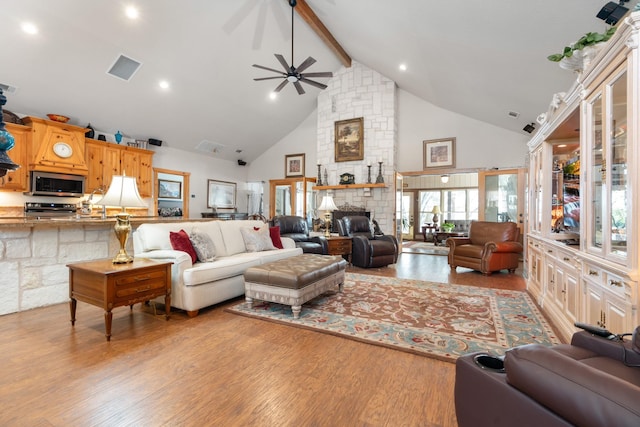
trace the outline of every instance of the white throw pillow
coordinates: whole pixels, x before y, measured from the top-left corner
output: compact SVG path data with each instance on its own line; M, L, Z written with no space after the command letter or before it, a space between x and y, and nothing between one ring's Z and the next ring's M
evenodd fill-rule
M202 232L195 228L194 228L189 235L189 237L198 257L198 261L203 262L207 262L214 261L216 257L216 249L212 239L206 233Z
M268 250L273 250L277 249L272 242L269 231L268 226L261 227L244 227L240 229L246 248L248 252L256 252Z

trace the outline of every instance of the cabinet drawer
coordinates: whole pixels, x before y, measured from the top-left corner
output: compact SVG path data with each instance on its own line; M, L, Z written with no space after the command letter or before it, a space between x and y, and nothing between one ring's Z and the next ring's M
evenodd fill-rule
M154 297L165 294L166 284L164 280L155 279L151 280L141 281L124 286L116 287L114 303L126 302L128 304L139 301L145 301Z
M583 277L595 283L599 284L603 284L603 272L601 268L588 263L584 263L583 266Z
M120 276L116 278L115 283L117 287L126 286L133 284L145 282L151 280L156 280L164 278L164 270L161 271L153 270L152 271L140 272Z
M605 271L604 278L604 284L607 289L617 295L624 296L625 294L625 287L626 283L622 278L614 274Z

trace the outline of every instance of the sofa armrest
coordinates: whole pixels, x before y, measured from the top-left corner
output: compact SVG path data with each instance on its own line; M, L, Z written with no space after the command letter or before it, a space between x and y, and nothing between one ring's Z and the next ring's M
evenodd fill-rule
M583 426L597 426L612 425L610 421L615 420L615 426L640 426L640 406L639 402L640 389L632 384L587 365L542 345L531 344L515 348L507 352L505 358L506 380L511 385L573 424Z
M183 278L183 274L185 270L192 267L193 265L190 255L183 251L171 250L152 250L150 251L135 253L135 257L152 259L160 261L166 261L173 262L171 269L172 291L183 285L184 281Z
M450 249L452 251L454 250L456 246L458 246L466 244L471 244L471 239L467 237L448 237L445 242L446 244Z
M581 331L576 333L572 336L571 345L587 349L601 356L608 357L621 362L625 361L629 365L640 365L640 354L632 349L631 342L627 341L626 342L608 339L600 336L593 335L586 331Z
M296 248L296 242L292 239L287 237L281 236L281 240L283 245L283 249L291 249Z
M511 241L505 242L487 242L485 245L485 253L489 252L510 253L520 253L524 250L522 246L519 242Z

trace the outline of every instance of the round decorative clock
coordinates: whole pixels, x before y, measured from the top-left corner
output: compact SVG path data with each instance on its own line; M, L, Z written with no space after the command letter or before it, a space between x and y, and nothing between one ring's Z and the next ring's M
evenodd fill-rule
M58 156L63 158L67 158L71 156L73 154L73 150L71 146L68 144L64 142L58 142L53 145L53 152Z

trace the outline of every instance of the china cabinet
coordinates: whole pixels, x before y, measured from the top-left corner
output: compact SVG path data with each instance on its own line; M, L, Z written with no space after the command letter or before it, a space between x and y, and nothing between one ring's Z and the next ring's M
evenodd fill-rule
M529 143L527 275L528 289L565 338L569 338L575 329L573 325L576 321L602 326L615 333L630 333L639 323L638 310L639 227L639 207L635 195L640 185L640 151L638 147L640 140L640 54L638 50L640 23L640 12L634 12L620 24L614 36L578 78L568 92L555 95L547 112L538 117L541 127Z

